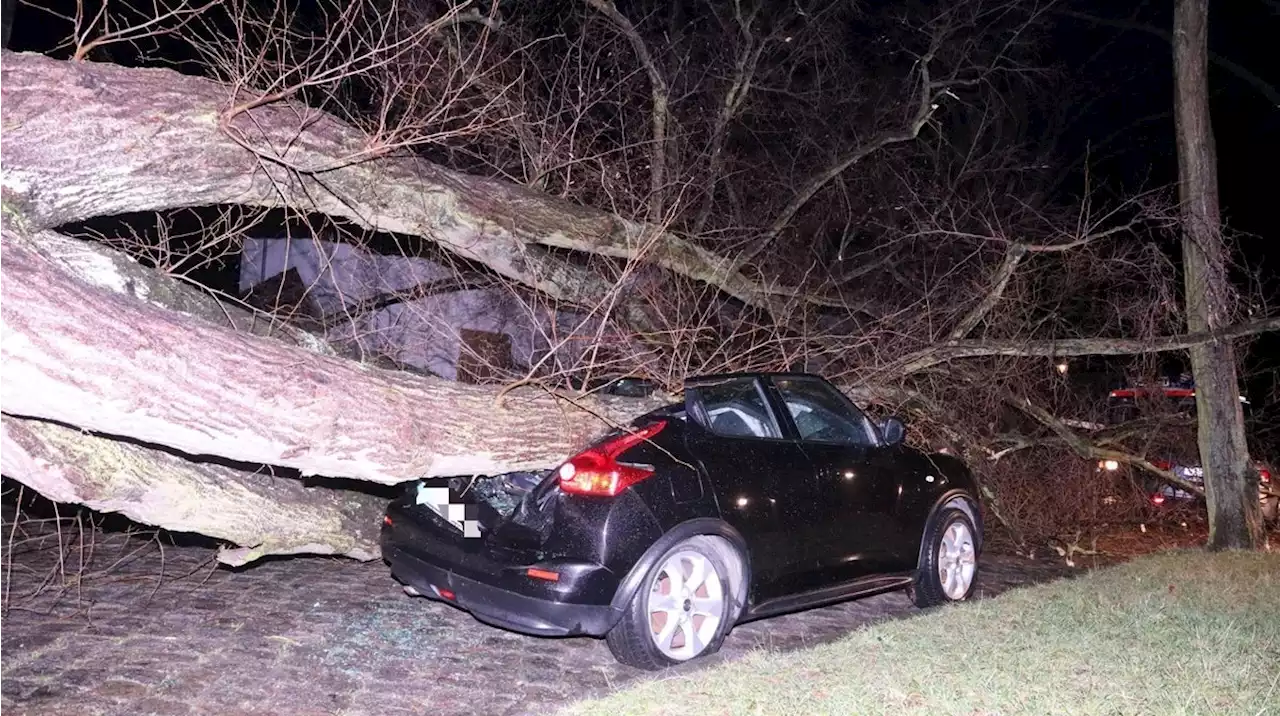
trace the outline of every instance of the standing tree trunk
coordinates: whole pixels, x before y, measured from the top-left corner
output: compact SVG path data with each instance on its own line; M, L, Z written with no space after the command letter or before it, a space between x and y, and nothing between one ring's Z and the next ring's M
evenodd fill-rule
M13 15L17 7L17 0L4 0L0 6L0 47L8 50L9 47L13 24L14 19Z
M1173 39L1175 90L1175 106L1187 320L1191 332L1211 331L1230 325L1232 296L1226 266L1228 253L1221 233L1215 147L1209 113L1207 81L1207 38L1208 0L1176 0ZM1248 458L1234 349L1230 340L1218 340L1189 349L1196 382L1199 446L1204 473L1210 525L1209 548L1258 548L1262 540L1261 514L1258 506L1256 476Z

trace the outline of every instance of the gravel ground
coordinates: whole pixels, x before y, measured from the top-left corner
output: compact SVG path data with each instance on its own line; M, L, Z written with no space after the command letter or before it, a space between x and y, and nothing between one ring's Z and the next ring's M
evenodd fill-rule
M79 550L72 549L60 571L55 549L16 550L6 558L5 610L0 638L3 656L0 704L6 714L391 714L546 714L571 701L617 689L647 675L616 663L601 639L539 639L490 628L451 606L406 596L383 565L324 558L275 559L238 571L214 566L209 548L148 546L121 564L119 554L147 543L117 535L99 546L89 570L76 582ZM902 593L894 593L743 625L730 635L721 654L691 668L739 657L755 649L789 650L831 640L866 624L919 613ZM990 553L982 561L978 595L991 597L1012 587L1053 579L1076 571L1061 563Z

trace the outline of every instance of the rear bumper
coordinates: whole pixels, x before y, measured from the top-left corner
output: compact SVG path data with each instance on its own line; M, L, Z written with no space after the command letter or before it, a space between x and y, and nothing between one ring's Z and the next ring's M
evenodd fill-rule
M393 529L384 527L381 540L384 560L390 565L393 576L426 597L443 601L468 611L480 621L509 630L537 636L558 637L583 635L604 636L617 622L622 614L610 606L612 590L598 590L602 568L594 565L560 563L555 567L569 583L555 586L562 593L549 595L547 586L523 575L525 567L510 565L491 574L478 573L473 567L478 558L465 565L450 561L445 554L434 554L429 545L407 544L398 539ZM572 594L574 582L591 583L603 603L578 600L591 597ZM522 581L528 585L526 590L516 586Z

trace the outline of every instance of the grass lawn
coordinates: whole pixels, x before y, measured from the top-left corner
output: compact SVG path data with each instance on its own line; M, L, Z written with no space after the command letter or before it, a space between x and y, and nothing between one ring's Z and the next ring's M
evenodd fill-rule
M1280 716L1280 553L1226 553L1185 550L1162 553L1059 582L1015 590L1000 597L946 608L916 618L878 624L818 648L788 653L757 653L739 661L673 677L661 676L605 698L572 705L566 713L617 716L624 714L949 714L1089 714L1272 714Z

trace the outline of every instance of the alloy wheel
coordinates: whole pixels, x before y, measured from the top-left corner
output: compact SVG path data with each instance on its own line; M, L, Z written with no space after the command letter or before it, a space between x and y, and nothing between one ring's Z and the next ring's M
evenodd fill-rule
M963 521L955 520L949 525L944 533L939 546L938 563L939 578L944 592L952 600L963 599L969 590L976 572L976 555L973 536L969 528Z
M651 639L661 653L672 660L684 661L700 655L714 639L726 615L725 581L707 556L692 550L681 550L668 556L652 580L647 597L646 610L648 615Z

